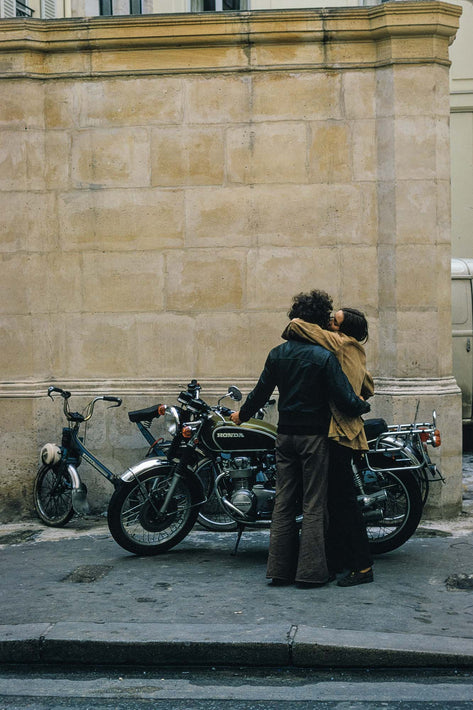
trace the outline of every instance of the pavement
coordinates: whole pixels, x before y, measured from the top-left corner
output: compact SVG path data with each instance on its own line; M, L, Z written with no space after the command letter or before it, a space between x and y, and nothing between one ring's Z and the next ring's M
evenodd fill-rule
M104 517L74 518L64 529L51 529L34 520L0 526L0 664L76 664L84 666L251 666L316 668L371 667L473 667L473 453L464 458L464 504L462 514L454 521L423 521L415 536L397 550L375 558L375 583L344 589L333 583L318 589L301 590L294 587L269 588L265 575L269 535L267 531L245 531L237 556L232 556L236 533L212 533L196 527L186 539L170 551L155 557L136 557L121 549L110 536Z

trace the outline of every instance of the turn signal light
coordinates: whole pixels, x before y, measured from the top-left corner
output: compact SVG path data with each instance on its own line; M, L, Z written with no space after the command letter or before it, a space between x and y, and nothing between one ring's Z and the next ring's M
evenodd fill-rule
M192 437L193 431L191 427L190 426L186 426L182 428L182 434L183 438L189 439Z
M432 435L432 440L431 442L433 447L439 447L441 444L441 438L440 431L436 428Z
M158 412L160 416L164 416L166 412L166 405L162 404L158 405Z

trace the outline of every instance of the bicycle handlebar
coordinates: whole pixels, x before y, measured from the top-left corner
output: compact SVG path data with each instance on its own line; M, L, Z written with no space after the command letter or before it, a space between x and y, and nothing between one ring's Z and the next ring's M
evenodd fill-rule
M52 398L51 396L53 392L56 393L60 394L64 399L67 399L71 397L71 393L60 388L52 386L51 385L48 389L48 395Z
M71 393L60 388L52 386L48 387L48 395L53 400L52 394L56 393L63 397L64 401L64 407L63 405L64 414L68 421L83 422L88 421L91 417L93 413L95 403L100 400L114 403L114 406L119 407L122 403L122 399L118 397L103 395L96 397L87 404L83 414L76 412L70 412L68 404L68 401L71 396Z
M101 395L96 397L88 404L84 410L84 421L88 421L91 417L93 413L95 403L101 400L103 401L114 402L116 407L121 406L122 400L117 397Z
M103 401L111 402L115 402L116 404L116 406L121 406L122 402L122 399L117 397L109 396L104 396L100 398L104 400Z

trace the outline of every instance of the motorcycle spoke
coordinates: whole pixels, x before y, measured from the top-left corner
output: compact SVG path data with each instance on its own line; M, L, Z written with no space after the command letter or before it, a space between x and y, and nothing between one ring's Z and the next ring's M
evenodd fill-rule
M191 503L184 494L177 492L171 500L171 509L163 513L160 512L160 508L164 501L169 485L169 480L163 481L151 479L130 493L122 511L122 525L127 536L140 543L152 545L171 536L180 530L183 521L187 516ZM146 520L142 519L144 506L148 506ZM145 521L149 519L149 527L158 526L156 530L148 529Z
M398 547L412 536L421 518L423 505L420 487L410 472L389 470L377 475L376 480L365 481L367 494L373 494L383 490L387 493L386 499L378 501L375 509L366 513L368 518L366 525L371 551L377 554L390 551ZM379 519L369 517L379 510Z
M377 483L387 492L387 499L381 505L383 512L383 519L367 526L368 535L371 540L391 537L402 526L409 512L409 503L406 494L399 481L388 482L383 475Z

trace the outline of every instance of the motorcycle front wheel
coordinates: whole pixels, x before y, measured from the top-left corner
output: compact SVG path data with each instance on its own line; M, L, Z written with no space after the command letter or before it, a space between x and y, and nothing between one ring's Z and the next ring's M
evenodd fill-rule
M217 532L231 532L237 530L237 524L223 509L219 501L214 488L215 479L218 474L214 464L211 460L203 460L195 470L201 481L207 501L199 509L197 521L204 529Z
M413 534L417 528L421 519L423 507L422 492L417 481L409 471L397 472L393 470L376 472L375 476L376 480L365 485L366 492L371 493L384 489L387 498L377 505L382 512L379 520L366 522L366 527L370 545L370 549L373 554L382 554L396 549L406 542Z
M42 465L38 471L34 483L33 495L36 512L44 524L51 527L63 527L70 521L74 514L72 502L72 480L66 466L61 462L55 465Z
M180 479L173 492L165 513L160 511L173 479L173 467L157 467L138 476L132 482L124 483L116 489L111 498L108 509L108 526L115 541L124 549L137 555L154 555L162 553L177 545L190 532L197 518L199 504L202 499L202 493L197 482L191 479Z

